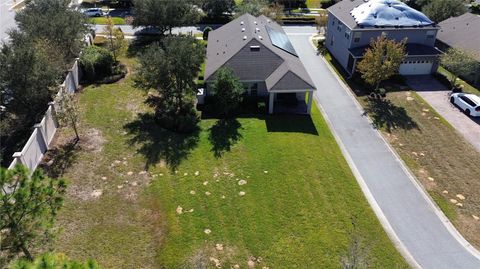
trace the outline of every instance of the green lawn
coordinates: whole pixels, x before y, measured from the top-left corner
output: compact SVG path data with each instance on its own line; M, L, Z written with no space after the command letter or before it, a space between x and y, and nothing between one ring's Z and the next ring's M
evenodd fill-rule
M479 216L480 204L480 181L476 180L480 172L480 154L443 118L420 96L414 92L405 84L390 82L384 83L385 88L389 91L384 101L371 101L366 97L368 89L359 78L345 79L346 75L329 53L324 57L339 76L350 88L359 102L368 113L375 126L379 128L384 136L427 190L432 198L467 240L475 246L480 248L480 226L474 216ZM464 87L466 92L473 92L477 89ZM459 199L457 195L465 196L465 200ZM444 68L439 71L444 72Z
M456 83L462 85L463 87L463 91L468 93L472 93L478 95L480 95L480 90L474 87L468 83L463 80L459 78L458 77ZM439 73L444 75L448 78L452 77L451 76L451 73L447 70L440 66L438 69L438 71Z
M77 150L57 157L54 166L63 163L64 175L70 182L65 208L59 214L60 233L54 248L74 259L95 258L105 268L212 268L217 258L224 269L237 264L246 269L249 258L258 260L255 268L339 268L340 257L345 253L352 237L358 236L369 253L368 259L370 268L407 268L406 264L386 235L365 199L325 122L315 107L311 117L282 115L241 118L224 121L204 118L200 124L200 132L189 135L178 135L159 128L151 119L150 110L143 105L145 93L132 87L132 77L111 85L87 86L79 96L82 109L82 140ZM58 148L73 136L70 130L61 130L56 142ZM222 244L223 250L216 249L216 244ZM136 61L129 60L130 69Z
M93 17L88 19L91 24L107 24L107 17ZM112 21L115 25L124 25L125 23L125 19L120 17L111 17Z

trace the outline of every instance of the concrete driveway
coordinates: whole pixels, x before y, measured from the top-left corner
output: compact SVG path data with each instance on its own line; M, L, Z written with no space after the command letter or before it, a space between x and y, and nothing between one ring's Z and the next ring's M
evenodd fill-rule
M423 98L444 118L469 142L480 152L480 118L472 118L465 115L457 107L450 103L449 98L450 91L433 77L431 76L408 76L406 81L409 86L413 89Z
M321 57L316 55L315 51L309 41L309 35L316 30L312 27L286 27L284 28L317 88L314 96L333 132L339 145L367 199L378 217L384 228L396 246L412 267L419 268L443 269L480 268L480 253L461 237L441 211L435 205L409 171L366 117L362 115L363 111L344 84L340 81Z

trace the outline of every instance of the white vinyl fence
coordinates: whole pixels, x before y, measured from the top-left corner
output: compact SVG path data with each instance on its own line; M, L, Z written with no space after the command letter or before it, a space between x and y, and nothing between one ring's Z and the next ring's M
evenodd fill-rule
M34 125L34 129L31 135L21 151L13 154L13 160L10 165L9 169L13 168L16 164L23 164L33 173L41 161L51 142L52 141L58 127L58 123L55 118L56 107L55 102L48 103L48 108L44 116L40 122ZM78 59L77 59L68 73L64 82L60 85L60 89L55 98L59 98L63 92L74 93L78 89L81 76L81 69L79 68Z

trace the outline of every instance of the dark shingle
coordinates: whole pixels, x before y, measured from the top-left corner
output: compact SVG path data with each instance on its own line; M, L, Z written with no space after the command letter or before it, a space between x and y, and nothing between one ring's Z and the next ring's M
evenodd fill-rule
M470 13L466 13L460 16L450 18L439 23L440 29L437 35L437 39L451 47L453 47L465 50L475 54L477 60L480 61L480 16Z

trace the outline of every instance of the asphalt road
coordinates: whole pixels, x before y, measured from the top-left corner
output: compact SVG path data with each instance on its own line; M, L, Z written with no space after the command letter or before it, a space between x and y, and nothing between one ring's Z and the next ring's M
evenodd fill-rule
M317 56L309 40L309 34L316 30L312 27L284 27L302 61L316 85L315 100L320 106L335 135L337 140L359 183L365 195L391 239L403 255L412 266L430 269L480 269L480 253L465 241L452 226L448 220L433 203L397 156L366 117L362 115L363 111L345 86L328 67L321 57Z
M11 7L13 2L12 0L0 0L0 42L5 41L6 41L8 37L7 33L6 33L8 29L15 28L15 23L14 19L15 13L13 10L10 10Z

